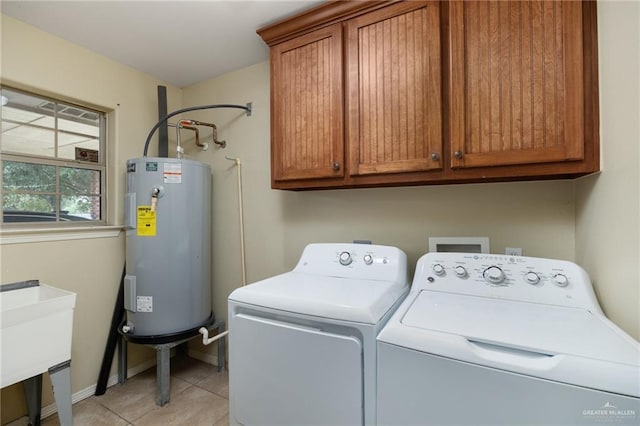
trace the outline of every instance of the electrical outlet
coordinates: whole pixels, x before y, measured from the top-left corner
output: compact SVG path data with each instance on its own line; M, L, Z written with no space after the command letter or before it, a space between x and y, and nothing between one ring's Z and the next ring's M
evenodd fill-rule
M505 249L505 253L506 255L517 256L522 256L522 248L518 248L506 247Z

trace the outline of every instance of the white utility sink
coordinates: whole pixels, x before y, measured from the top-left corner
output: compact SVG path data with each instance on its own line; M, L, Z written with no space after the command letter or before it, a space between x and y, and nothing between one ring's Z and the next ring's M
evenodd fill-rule
M5 387L45 372L51 367L71 359L71 351L73 312L77 294L37 283L32 286L0 292L0 387Z

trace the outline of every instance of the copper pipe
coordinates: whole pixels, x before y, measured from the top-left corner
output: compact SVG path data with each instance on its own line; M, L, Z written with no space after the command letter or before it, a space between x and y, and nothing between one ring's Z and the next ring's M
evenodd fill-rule
M191 120L181 120L179 123L179 128L187 129L189 130L193 130L195 133L195 142L197 146L202 148L206 146L200 142L199 137L199 130L195 127L191 126L192 124L196 124Z
M145 157L147 156L148 148L152 137L155 131L165 122L170 118L176 115L181 114L187 112L206 109L223 108L235 108L245 110L247 116L251 116L252 112L252 103L247 103L246 106L227 104L206 105L183 108L166 115L159 120L154 126L151 130L148 135L144 146L143 155ZM223 141L224 145L220 143L216 142L218 144L224 147L227 143Z
M217 138L217 128L215 124L197 121L198 120L191 120L191 124L203 126L211 127L213 131L213 142L218 145L222 148L226 148L226 141L219 141Z

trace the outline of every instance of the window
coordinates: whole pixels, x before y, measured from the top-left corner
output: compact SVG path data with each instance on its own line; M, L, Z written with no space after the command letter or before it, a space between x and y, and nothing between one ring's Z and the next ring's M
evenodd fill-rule
M0 205L3 211L2 224L21 223L44 223L87 224L104 223L105 213L105 114L92 109L8 88L1 87L2 105L0 109L1 126L0 149L1 170L0 177Z

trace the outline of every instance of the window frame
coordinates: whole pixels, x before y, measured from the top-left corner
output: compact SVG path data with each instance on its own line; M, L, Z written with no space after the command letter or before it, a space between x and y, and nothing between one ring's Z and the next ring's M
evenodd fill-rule
M56 106L60 104L66 107L74 107L97 114L99 134L98 163L59 157L59 133L64 131L59 129L57 121L61 118L57 107L53 110L54 125L52 129L54 132L55 156L43 156L12 151L5 151L0 139L0 209L3 213L0 217L0 228L5 229L28 228L47 228L101 226L107 225L107 172L108 168L107 143L107 112L86 105L79 101L53 97L12 87L2 84L0 88L41 99L45 101L53 102ZM55 195L57 202L54 221L38 221L4 222L4 197L3 181L4 177L3 168L4 161L9 161L40 165L55 166L55 191L46 195ZM90 170L99 172L100 178L100 191L97 195L100 200L100 220L60 221L61 209L60 201L63 195L70 195L62 192L60 186L60 168L66 168ZM2 112L0 108L0 121L2 121Z

